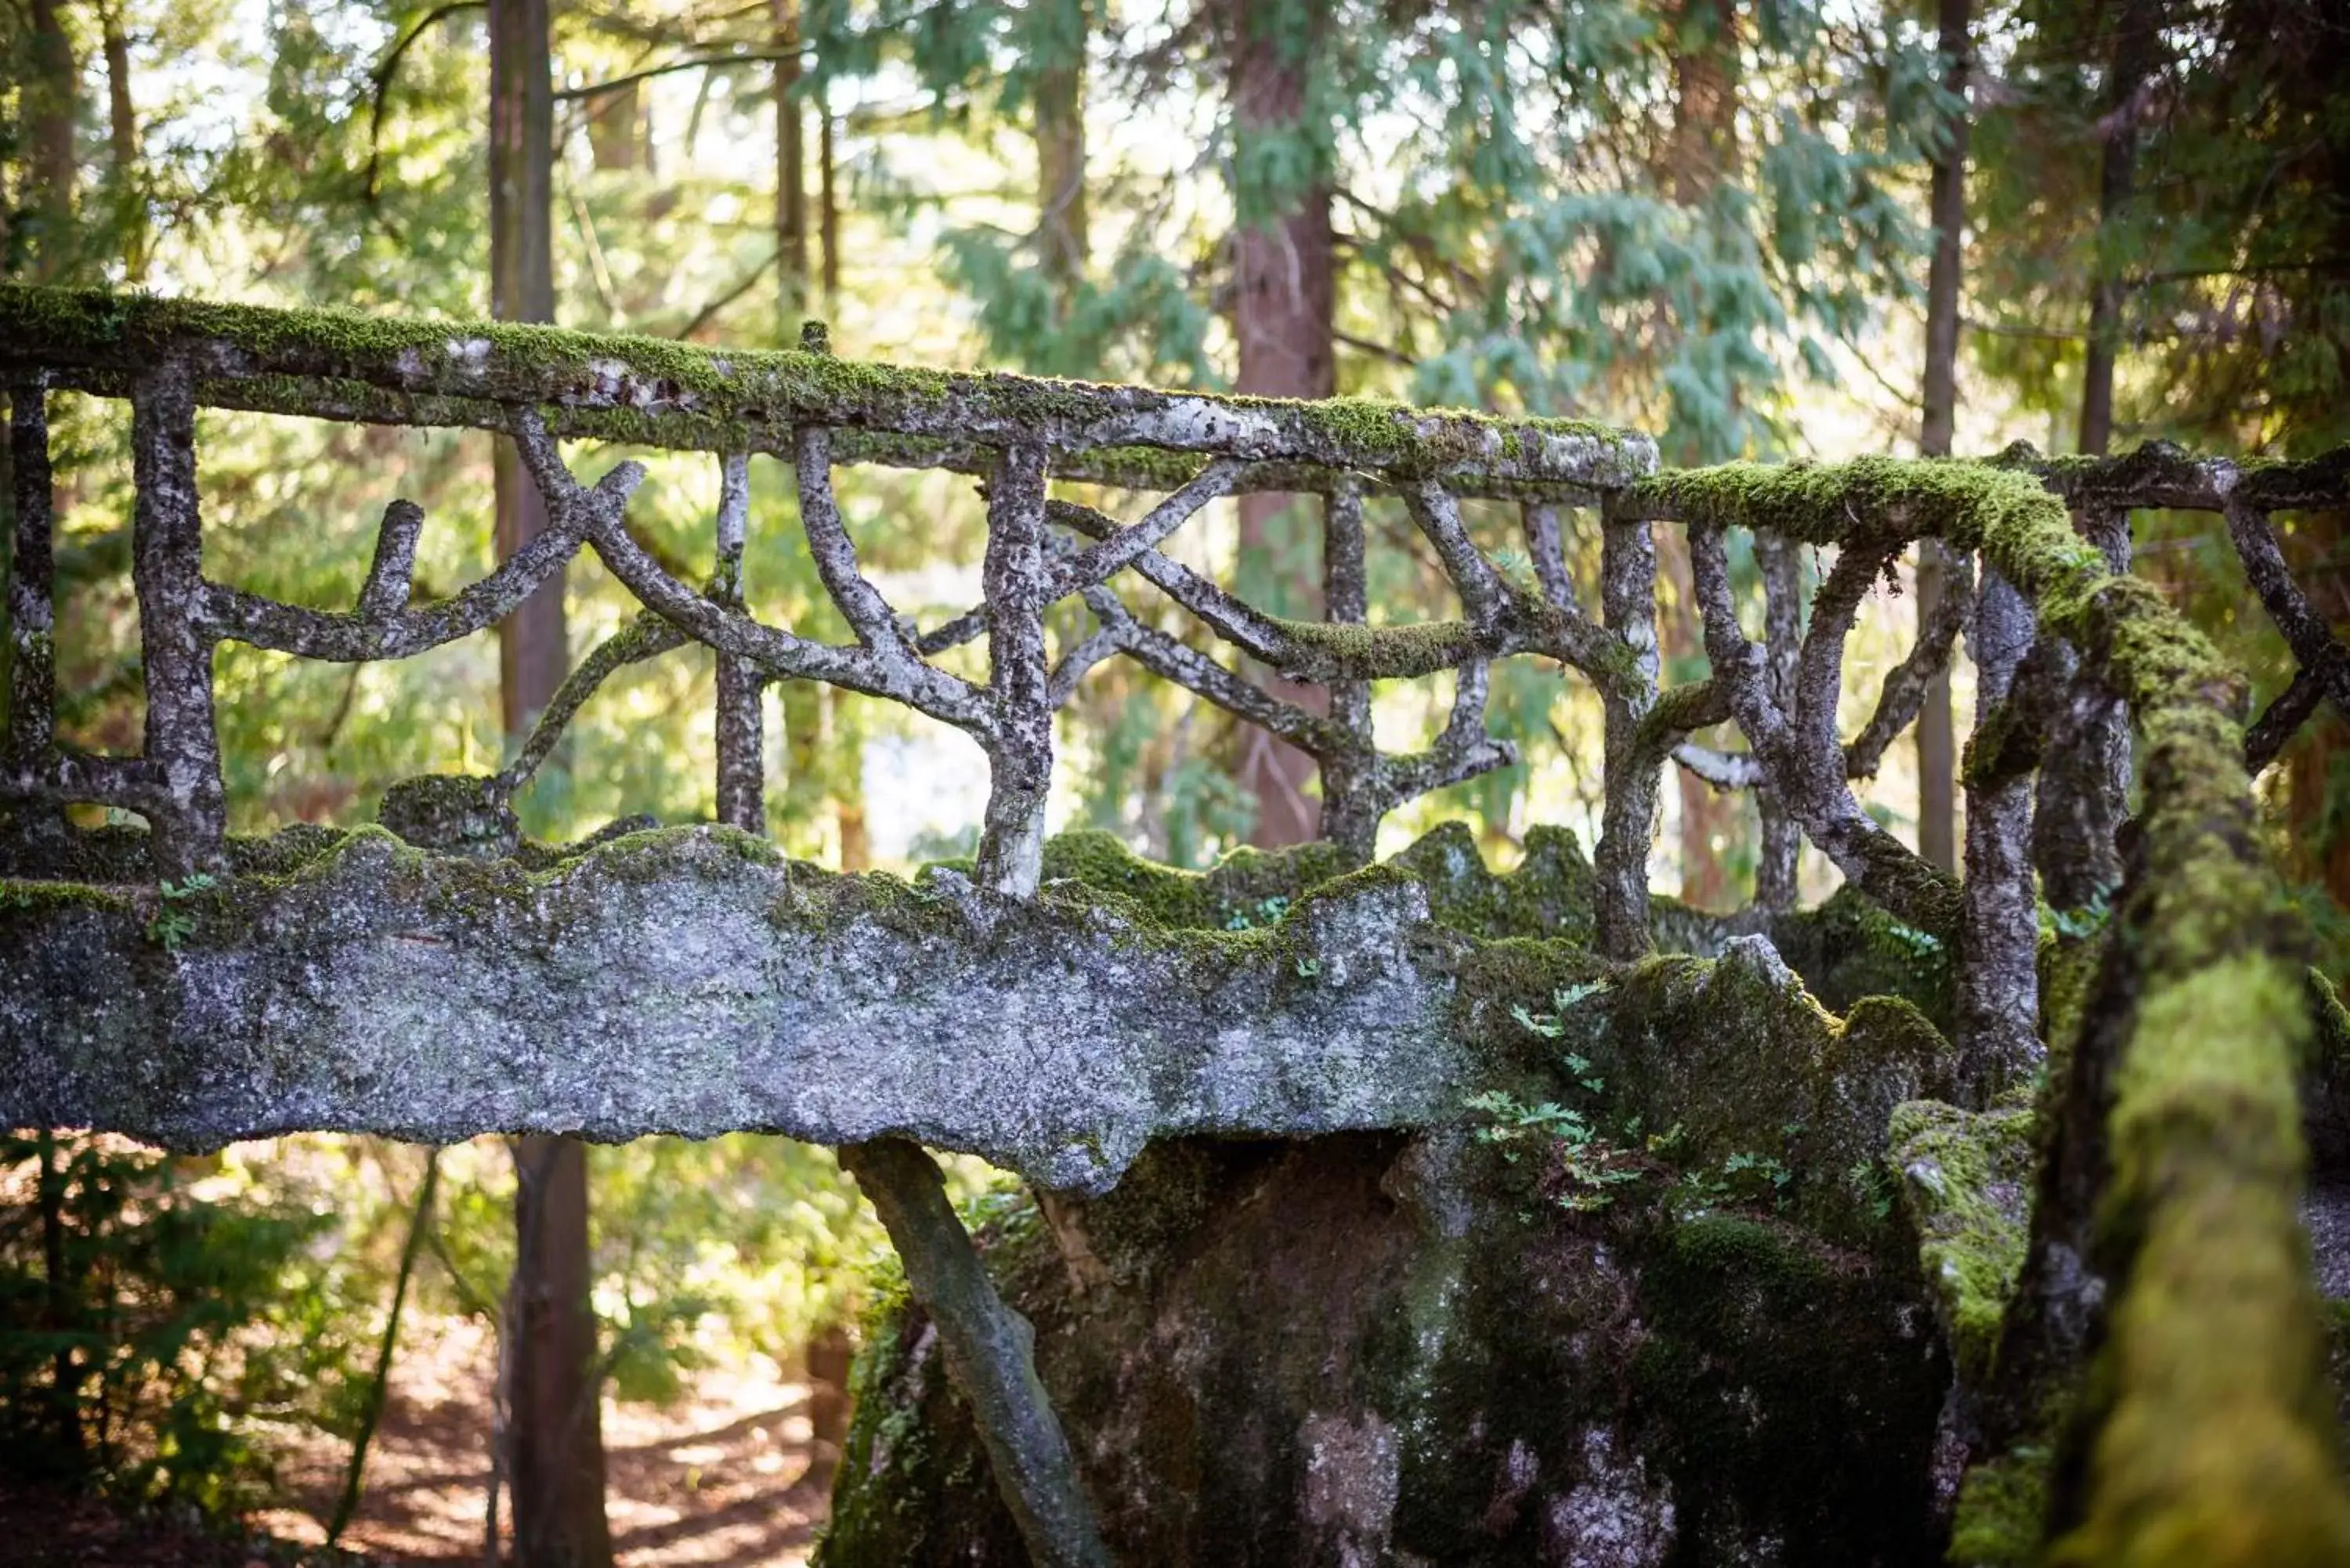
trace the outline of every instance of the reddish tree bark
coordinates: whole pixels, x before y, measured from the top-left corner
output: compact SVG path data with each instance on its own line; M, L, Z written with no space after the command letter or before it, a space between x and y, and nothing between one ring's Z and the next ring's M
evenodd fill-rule
M533 1137L515 1141L517 1254L507 1305L508 1434L516 1558L524 1568L609 1568L613 1552L605 1512L597 1327L591 1303L586 1147L576 1138ZM553 110L547 0L492 0L491 11L492 311L502 320L553 320L552 220ZM562 573L557 572L500 627L501 705L505 732L518 742L551 700L569 669ZM496 543L502 557L522 547L548 526L546 505L509 442L499 442L496 472Z
M1936 239L1929 265L1920 455L1948 456L1953 442L1965 213L1965 180L1970 123L1963 106L1945 120L1943 143L1932 164L1930 204ZM1934 678L1918 718L1916 738L1919 776L1918 850L1926 858L1945 870L1957 869L1955 812L1956 741L1948 670ZM1963 100L1970 58L1970 0L1940 0L1939 47L1945 59L1944 87ZM1923 540L1918 546L1916 613L1920 630L1931 624L1941 600L1948 570L1940 545Z
M1232 319L1239 358L1238 392L1311 400L1335 392L1333 191L1326 177L1300 192L1271 192L1277 209L1269 215L1252 214L1253 196L1243 188L1233 244ZM1236 162L1245 171L1261 139L1297 135L1305 128L1308 54L1305 43L1326 20L1326 5L1317 0L1300 5L1262 6L1229 0L1225 17L1230 43L1229 77ZM1238 776L1259 807L1252 841L1265 847L1304 842L1318 836L1320 805L1310 792L1317 767L1308 754L1261 730L1248 730ZM1290 614L1316 615L1315 569L1305 564L1305 498L1266 493L1243 496L1239 503L1243 581L1253 573L1274 575ZM1326 711L1327 695L1320 688L1274 680L1276 695Z

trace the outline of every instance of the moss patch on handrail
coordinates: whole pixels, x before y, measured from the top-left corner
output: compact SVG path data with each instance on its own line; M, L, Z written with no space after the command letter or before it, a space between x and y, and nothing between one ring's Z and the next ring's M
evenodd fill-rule
M629 413L631 440L700 447L729 421L780 429L803 421L926 436L1049 438L1063 445L1124 445L1230 453L1402 475L1435 475L1454 470L1614 487L1653 470L1655 448L1649 438L1588 421L1421 409L1361 398L1304 400L1200 394L1002 374L941 371L793 350L717 348L647 337L584 333L543 325L374 317L337 309L288 309L106 292L0 284L0 356L22 367L124 366L170 350L194 354L198 377L337 379L400 390ZM664 424L674 420L681 441L664 442Z
M2097 1266L2120 1292L2074 1427L2085 1473L2053 1562L2158 1567L2350 1562L2350 1516L2324 1386L2316 1306L2294 1209L2305 1158L2295 1104L2295 1073L2308 1023L2282 888L2258 846L2241 749L2241 677L2144 581L2113 575L2097 549L2074 533L2065 505L2030 473L1973 462L1866 458L1838 465L1741 465L1660 475L1629 491L1619 504L1708 525L1745 525L1817 544L1879 544L1929 534L1982 556L2033 601L2043 631L2063 637L2128 705L2141 738L2141 857L2119 925L2129 946L2089 1006L2127 1012L2132 1025L2113 1072L2106 1128L2111 1176L2100 1210Z

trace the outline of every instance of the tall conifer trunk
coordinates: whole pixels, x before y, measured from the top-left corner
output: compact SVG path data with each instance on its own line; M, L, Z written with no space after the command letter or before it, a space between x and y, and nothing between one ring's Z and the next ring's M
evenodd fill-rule
M780 345L786 348L797 346L800 316L808 303L809 257L806 186L805 116L796 90L801 76L799 0L773 0L772 16L775 47L779 56L774 73L777 166L776 230L781 297Z
M140 179L138 127L131 90L129 50L119 7L110 4L101 11L102 46L108 78L110 166L110 195L117 248L124 262L126 280L134 285L143 282L146 267L146 211Z
M532 1137L515 1140L517 1251L507 1306L507 1433L517 1562L525 1568L608 1568L613 1553L606 1518L596 1324L589 1297L588 1199L585 1144L568 1137ZM500 320L553 320L552 222L553 110L547 0L491 0L491 305ZM568 670L563 574L558 573L500 627L502 715L508 738L518 742L550 700ZM496 538L502 557L522 547L547 526L545 504L509 443L500 441L496 460Z
M1072 293L1083 275L1090 247L1086 183L1086 139L1083 115L1085 42L1088 22L1086 0L1051 0L1051 27L1040 45L1053 55L1038 72L1035 92L1035 137L1038 152L1040 265L1054 288L1055 306L1066 320Z
M1970 62L1970 0L1940 0L1939 48L1945 60L1944 88L1961 101L1944 124L1944 138L1932 164L1930 204L1936 238L1929 265L1920 452L1925 457L1949 456L1953 445L1966 203L1965 181L1970 120L1964 104ZM1956 870L1955 782L1957 757L1949 671L1946 668L1932 680L1917 722L1916 740L1919 779L1918 853L1945 870ZM1921 637L1934 618L1945 589L1948 569L1942 547L1930 539L1919 544L1915 614Z
M26 203L34 224L34 282L55 283L68 281L73 258L73 219L77 169L75 133L78 98L78 67L58 0L29 0L32 69L20 100L30 147L30 180Z
M1738 37L1735 0L1685 0L1679 13L1674 63L1676 99L1665 172L1672 200L1685 207L1709 206L1737 150ZM1721 910L1733 901L1724 853L1739 830L1740 803L1684 769L1677 769L1681 898L1696 907ZM1695 658L1703 649L1695 600L1688 593L1687 547L1675 530L1663 530L1659 542L1660 565L1676 589L1659 621L1659 647L1668 662ZM1693 449L1674 454L1680 462L1707 462L1740 455L1731 452ZM1680 323L1681 330L1703 330L1703 323Z
M1326 0L1259 5L1227 0L1225 10L1240 216L1233 240L1232 317L1240 366L1236 389L1243 394L1310 399L1329 397L1335 391L1333 191L1326 171L1301 192L1251 189L1263 140L1304 134L1309 62L1329 14ZM1316 576L1300 497L1254 493L1239 499L1243 579L1272 580L1274 599L1294 616L1317 615ZM1305 842L1318 835L1320 808L1308 791L1317 771L1311 756L1263 731L1249 730L1238 774L1258 806L1253 842L1266 847ZM1273 690L1290 701L1325 711L1327 695L1319 688L1276 680Z
M2112 437L2114 378L2123 286L2113 235L2135 191L2138 140L2136 125L2139 96L2158 57L2160 0L2124 0L2119 11L2106 86L2106 113L2099 128L2102 140L2099 222L2079 433L2079 450L2085 454L2105 454Z

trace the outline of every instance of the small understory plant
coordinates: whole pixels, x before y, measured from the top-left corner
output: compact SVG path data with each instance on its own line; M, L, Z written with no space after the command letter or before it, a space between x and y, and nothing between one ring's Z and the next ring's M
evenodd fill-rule
M1564 1210L1585 1214L1610 1208L1619 1196L1632 1196L1642 1182L1676 1219L1690 1219L1726 1207L1783 1209L1791 1195L1794 1172L1778 1154L1738 1149L1716 1160L1690 1161L1685 1130L1679 1123L1661 1131L1648 1132L1638 1116L1627 1117L1611 1133L1596 1105L1584 1109L1548 1100L1531 1104L1498 1088L1470 1096L1463 1106L1481 1119L1475 1136L1514 1165L1531 1149L1551 1163L1544 1171L1544 1188ZM1555 1041L1567 1035L1576 1006L1607 990L1603 981L1562 987L1553 993L1552 1010L1539 1013L1520 1003L1511 1010L1518 1026L1543 1039ZM1565 1050L1557 1060L1575 1086L1597 1101L1607 1085L1593 1062L1577 1052ZM1800 1123L1779 1128L1783 1149L1804 1133Z
M146 934L167 950L176 952L184 941L197 930L197 919L192 911L181 906L216 887L216 879L206 872L194 872L178 883L164 879L159 886L160 908Z

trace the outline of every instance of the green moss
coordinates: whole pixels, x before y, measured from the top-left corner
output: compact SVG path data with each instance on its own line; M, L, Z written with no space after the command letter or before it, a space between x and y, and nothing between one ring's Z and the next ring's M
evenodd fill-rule
M2307 1054L2307 1064L2321 1071L2341 1072L2350 1065L2350 1008L2345 1008L2330 979L2313 966L2304 972L2312 1021L2311 1047Z
M1950 1031L1954 999L1954 944L1902 922L1848 883L1817 907L1780 916L1773 921L1770 936L1783 956L1829 1009L1845 1012L1867 996L1898 996L1916 1005L1939 1030Z
M1693 732L1722 721L1728 711L1718 690L1710 680L1674 687L1660 692L1638 726L1634 744L1634 756L1659 763Z
M2039 1561L2048 1507L2051 1451L2042 1445L2025 1445L2008 1454L1970 1468L1964 1478L1955 1509L1948 1562L1954 1568L2029 1568Z
M54 356L86 355L121 361L190 337L203 337L292 366L265 375L369 381L365 407L410 394L384 389L380 381L410 357L401 382L432 379L452 360L490 365L484 392L551 396L568 410L601 404L599 435L673 445L742 436L735 421L782 429L799 410L852 410L876 423L957 405L974 416L1037 424L1098 415L1105 389L1083 383L993 374L962 374L842 358L825 352L714 349L658 338L584 333L536 325L370 317L336 309L275 309L129 294L0 285L0 336ZM1405 473L1431 472L1463 462L1492 463L1534 441L1570 441L1600 480L1648 471L1654 451L1644 439L1580 421L1503 420L1468 410L1425 410L1352 398L1310 402L1239 397L1220 401L1237 411L1274 411L1339 449L1348 462ZM656 395L629 410L608 406L613 371L622 371ZM1115 396L1142 408L1171 401L1170 394L1116 388ZM257 398L292 402L293 386L254 386Z
M1432 917L1440 923L1472 938L1539 937L1588 944L1594 929L1594 875L1573 832L1542 825L1528 830L1519 867L1506 875L1495 876L1486 867L1470 826L1458 821L1441 824L1396 857L1390 863L1413 872L1426 887Z
M1354 624L1271 618L1284 635L1347 670L1377 670L1382 678L1407 678L1455 669L1477 652L1475 632L1466 622L1451 620L1373 627Z
M519 843L519 825L504 790L494 776L432 774L400 780L386 789L378 811L379 822L410 844L421 847L479 857L513 856Z
M1043 849L1043 876L1048 880L1068 880L1125 898L1139 918L1167 928L1208 928L1222 924L1215 911L1216 900L1203 875L1161 865L1135 855L1115 834L1088 829L1066 832L1049 839Z
M1904 1103L1893 1112L1888 1137L1889 1158L1901 1182L1901 1201L1918 1235L1922 1270L1963 1376L1978 1387L1990 1376L2002 1324L2024 1261L2033 1171L2033 1115L2018 1108L1972 1113L1937 1100Z
M0 919L19 912L36 920L65 909L78 908L110 911L126 910L134 908L134 900L123 888L71 882L17 878L0 878Z
M2053 1098L2069 1080L2069 1064L2089 1018L2089 1008L2111 939L2111 927L2104 927L2085 936L2071 936L2052 927L2043 929L2038 941L2035 964L2039 987L2040 1038L2048 1044L2049 1055L2039 1075L2042 1096Z
M1703 1539L1732 1508L1751 1511L1736 1524L1752 1532L1770 1517L1772 1535L1805 1543L1800 1560L1826 1564L1915 1560L1889 1543L1915 1548L1917 1529L1929 1510L1925 1445L1947 1372L1904 1340L1872 1259L1830 1250L1795 1228L1742 1215L1711 1214L1672 1225L1641 1253L1641 1311L1648 1332L1629 1368L1642 1407L1654 1412L1687 1538ZM1845 1378L1847 1368L1879 1368L1865 1396ZM1735 1561L1699 1553L1687 1561Z

